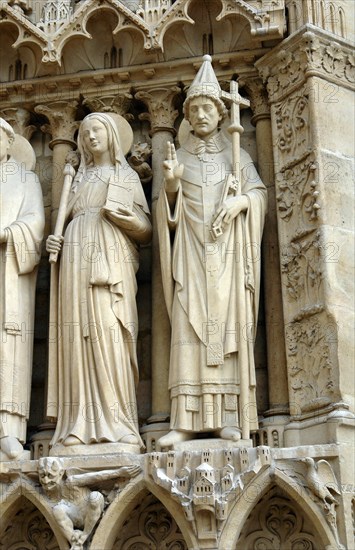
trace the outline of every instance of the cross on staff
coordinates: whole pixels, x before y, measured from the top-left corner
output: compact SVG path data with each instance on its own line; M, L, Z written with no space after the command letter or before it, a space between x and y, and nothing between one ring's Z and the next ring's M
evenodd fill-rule
M243 336L245 327L249 326L248 309L246 302L246 292L248 292L245 283L245 268L243 255L243 251L237 264L237 272L238 280L242 283L237 285L237 295L238 313L240 322L241 332L240 342L238 354L238 364L240 376L240 423L242 434L242 439L250 439L250 427L248 411L249 399L249 383L250 361L249 355L248 342ZM240 136L244 130L240 123L240 106L246 107L250 106L249 100L242 98L238 91L238 83L232 80L230 83L230 93L226 92L221 93L222 98L231 102L231 109L230 113L231 123L228 130L232 137L232 172L234 183L232 191L235 196L241 195L240 145ZM245 229L245 217L243 213L240 213L235 220L235 230L240 239L241 250L244 251Z
M227 130L231 134L232 140L232 177L227 177L223 192L219 204L218 213L230 193L236 196L241 193L240 174L240 136L244 130L240 123L240 106L246 107L250 107L250 101L239 95L238 88L238 83L235 81L230 81L230 92L220 91L220 98L231 104L230 115L231 123ZM212 222L211 233L213 239L217 239L223 232L223 222L221 216L217 215Z
M238 183L238 188L236 194L240 194L240 136L244 130L240 123L240 107L249 107L251 102L241 96L238 91L238 83L233 80L230 83L230 93L221 91L221 98L231 103L230 115L231 125L227 128L232 137L232 153L233 157L232 168L232 172Z

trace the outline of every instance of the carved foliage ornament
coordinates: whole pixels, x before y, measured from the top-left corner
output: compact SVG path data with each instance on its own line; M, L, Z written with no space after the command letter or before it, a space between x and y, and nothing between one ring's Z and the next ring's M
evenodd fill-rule
M42 126L42 131L50 133L53 139L63 139L71 141L73 140L75 131L79 128L79 122L75 120L76 111L78 106L78 101L57 101L44 105L37 105L34 110L37 113L45 115L51 124Z
M319 303L320 297L320 288L323 276L321 265L321 251L322 247L320 239L320 232L313 230L299 230L291 240L288 246L283 248L281 262L281 270L284 276L288 298L291 301L297 300L298 301L302 298L305 306L314 303Z
M248 520L235 549L238 550L315 550L319 547L315 536L310 531L309 527L305 525L306 521L298 507L278 489L274 488L255 508Z
M318 169L315 159L314 154L309 154L300 163L288 165L277 174L277 183L278 193L276 197L280 218L286 222L290 220L294 213L299 221L301 218L304 223L318 219L320 207L319 200L318 177Z
M132 99L132 95L126 92L114 95L103 96L97 97L88 97L84 99L83 104L88 106L92 112L114 112L122 116L125 116L130 107Z
M333 41L318 37L314 33L307 31L298 42L293 42L289 49L279 51L276 61L270 68L270 61L260 64L259 70L267 82L267 88L271 101L276 101L292 89L299 86L308 75L318 75L338 84L353 88L355 81L355 59L353 51Z
M149 113L143 113L138 117L142 120L150 120L151 124L152 132L162 129L166 129L170 130L174 128L174 124L175 120L178 115L178 111L173 107L174 100L177 94L181 93L181 89L176 86L169 88L159 88L148 91L141 91L136 93L135 97L140 100L143 101L148 108Z
M292 414L311 411L330 404L337 396L336 360L337 330L336 324L324 311L313 315L310 309L311 316L292 322L286 326L286 339L290 381L290 401L294 404Z
M263 83L261 78L249 78L244 80L239 78L239 84L244 87L249 96L250 100L251 107L253 114L252 123L260 118L270 118L270 108L268 100L268 97L265 85Z
M113 550L187 550L187 546L179 529L174 519L162 504L152 495L148 495L131 515L130 519L124 525L113 546Z
M4 110L0 112L0 116L6 120L14 129L15 133L19 134L28 140L30 140L33 134L36 129L36 126L30 124L30 113L28 110L20 108L10 108Z
M35 548L38 550L60 550L57 541L48 523L42 514L37 510L33 504L24 499L21 506L11 520L11 524L1 536L0 550L32 550Z
M309 98L307 94L300 93L275 105L275 114L276 136L275 134L276 145L279 151L279 157L282 165L286 162L290 162L290 159L299 158L309 149L310 141L309 112Z

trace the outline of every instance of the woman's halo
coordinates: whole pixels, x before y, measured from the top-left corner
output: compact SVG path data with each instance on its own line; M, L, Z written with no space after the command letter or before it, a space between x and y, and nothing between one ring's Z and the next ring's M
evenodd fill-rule
M15 138L9 150L9 154L18 162L24 164L26 170L32 171L35 169L36 161L36 156L33 148L29 141L25 138L19 134L15 134Z
M130 125L126 119L120 115L116 113L107 112L103 113L111 118L112 118L115 123L119 133L120 143L124 157L128 154L132 146L133 142L133 131Z

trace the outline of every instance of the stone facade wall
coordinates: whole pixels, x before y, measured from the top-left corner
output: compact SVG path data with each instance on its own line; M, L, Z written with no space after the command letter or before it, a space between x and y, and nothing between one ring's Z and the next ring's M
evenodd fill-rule
M96 481L91 488L104 494L104 511L85 546L93 550L151 548L236 550L285 548L315 550L353 548L354 496L353 275L353 118L355 71L353 48L353 3L348 0L275 0L208 0L83 1L78 3L13 0L2 3L0 17L0 115L20 134L29 139L35 151L46 216L45 237L52 231L58 210L66 154L75 148L79 122L90 112L117 112L131 123L135 143L149 143L152 151L141 179L153 216L153 241L141 249L137 299L139 319L138 354L140 377L138 396L139 422L148 453L139 455L75 456L64 459L65 476L137 465L140 472L129 480ZM156 453L155 440L168 429L169 410L168 367L170 328L162 291L155 218L166 140L178 142L183 100L205 53L212 54L215 72L222 87L237 75L241 93L250 99L251 107L242 112L242 145L251 155L268 190L268 211L263 242L262 294L256 348L257 396L260 429L254 435L252 448L197 443L174 453ZM37 284L31 411L28 429L29 459L1 464L0 478L3 514L0 547L7 550L18 548L69 549L53 512L53 503L43 491L38 479L38 459L47 456L53 426L45 416L47 369L51 360L50 293L50 268L44 246Z

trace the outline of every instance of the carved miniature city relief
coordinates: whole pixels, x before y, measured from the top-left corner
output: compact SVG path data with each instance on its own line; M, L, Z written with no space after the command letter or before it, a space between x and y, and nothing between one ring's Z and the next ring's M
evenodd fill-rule
M241 498L246 487L256 476L271 466L270 448L261 446L256 449L249 449L245 448L224 450L184 451L162 453L151 453L149 457L149 474L157 484L164 488L180 505L198 540L203 544L218 540L234 504Z
M168 143L164 165L165 182L158 201L157 214L164 293L172 331L169 378L171 405L170 433L158 440L158 448L165 449L195 438L197 434L235 441L249 438L250 431L258 428L255 395L255 370L253 350L256 329L260 278L260 245L266 206L266 190L257 173L250 157L239 145L240 124L239 105L244 102L232 85L231 94L222 91L212 68L210 56L205 56L203 63L188 91L184 106L185 117L190 123L192 131L177 152L172 143ZM224 98L232 104L230 132L233 136L233 146L219 127L227 114Z
M40 259L44 225L44 214L42 193L38 178L34 172L35 157L32 147L24 137L16 136L12 128L4 119L0 118L0 183L1 187L0 216L0 324L1 328L0 367L0 460L18 459L23 456L23 445L26 441L26 430L30 406L35 298L37 267Z
M50 416L56 416L58 420L52 443L52 454L102 453L104 444L106 452L110 452L110 444L120 444L120 449L139 452L143 445L138 431L135 389L138 381L136 342L138 323L135 294L137 290L135 274L138 268L138 244L148 242L151 234L148 206L137 173L130 168L124 156L131 147L123 130L128 124L121 116L93 113L85 118L79 130L78 145L81 158L77 174L70 163L65 166L65 179L55 234L47 239L47 248L52 262L60 261L58 288L52 288L52 299L58 302L56 325L58 329L57 349L58 365L50 365L48 408Z

